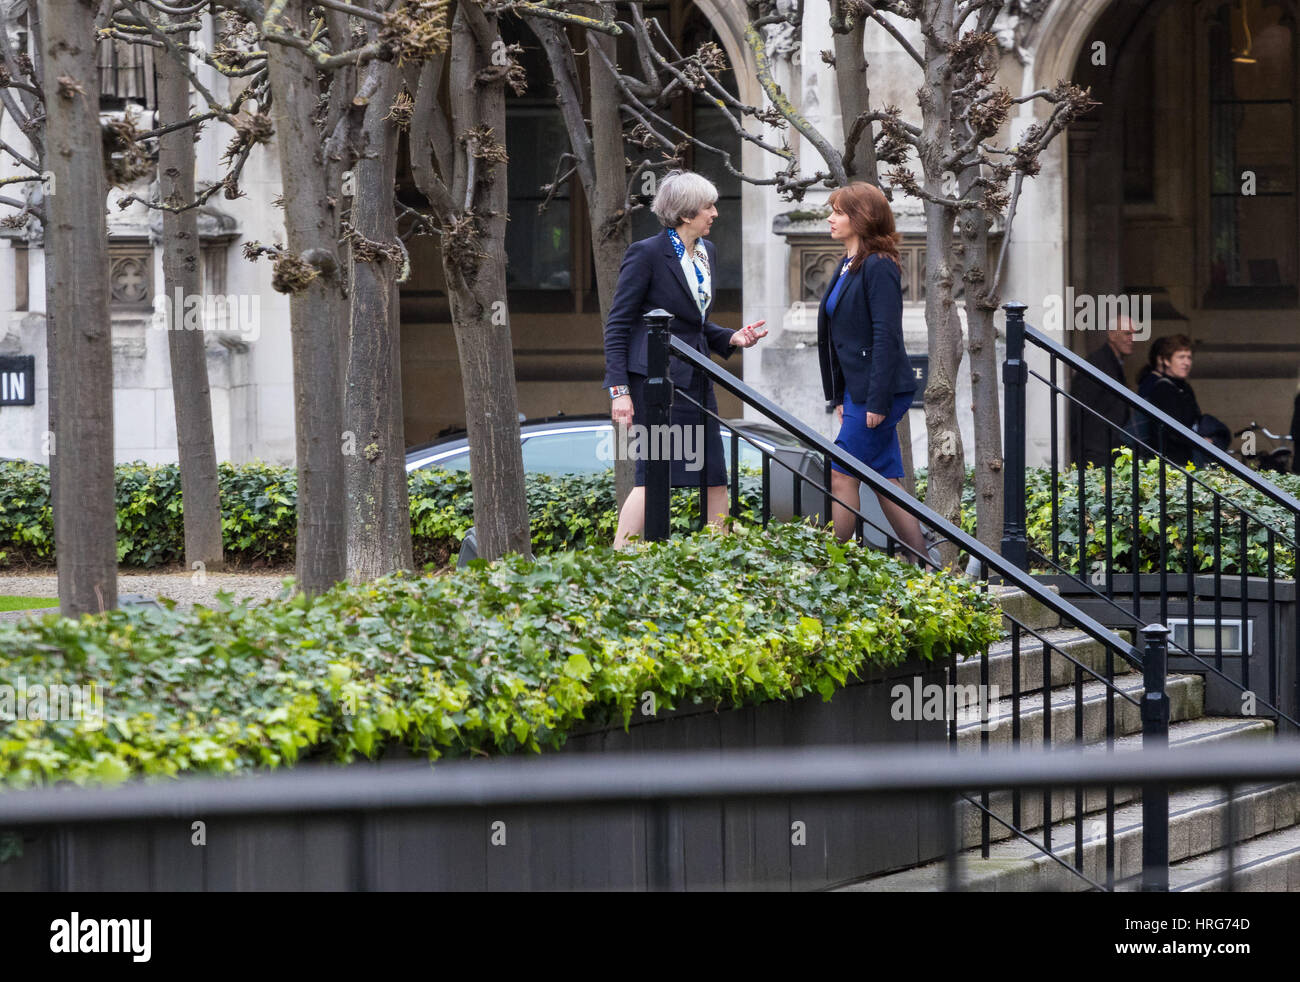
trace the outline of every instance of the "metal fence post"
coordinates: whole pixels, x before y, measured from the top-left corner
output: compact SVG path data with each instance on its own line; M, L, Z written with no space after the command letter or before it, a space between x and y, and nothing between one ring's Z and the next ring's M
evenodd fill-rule
M658 435L668 432L673 394L673 385L669 372L669 326L673 315L662 309L655 309L644 316L648 328L646 400L647 424L650 437L644 444L652 448L659 445ZM644 540L655 541L668 539L670 524L670 488L671 462L658 453L650 453L646 460L646 478Z
M1006 359L1003 366L1004 400L1004 426L1003 457L1004 479L1004 526L1001 547L1002 556L1022 569L1028 565L1026 522L1025 432L1027 368L1024 358L1025 353L1024 316L1027 306L1019 302L1010 302L1003 305L1006 315Z
M1143 728L1143 750L1167 748L1170 716L1170 704L1166 689L1168 628L1161 624L1151 624L1142 629L1145 644L1143 657L1144 693L1141 705L1141 716ZM1141 889L1145 892L1168 892L1169 872L1169 837L1168 820L1169 788L1167 784L1144 786L1142 790L1142 821L1143 867Z

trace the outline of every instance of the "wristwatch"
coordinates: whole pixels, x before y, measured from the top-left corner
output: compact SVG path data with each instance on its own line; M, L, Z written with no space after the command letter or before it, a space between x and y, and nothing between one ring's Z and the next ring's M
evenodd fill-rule
M626 385L617 385L607 388L611 399L613 399L621 396L630 395L630 388Z

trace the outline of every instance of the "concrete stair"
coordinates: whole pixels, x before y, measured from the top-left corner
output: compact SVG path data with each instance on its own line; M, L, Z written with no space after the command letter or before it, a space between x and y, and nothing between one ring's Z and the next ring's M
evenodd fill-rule
M1042 852L1044 803L1042 792L1021 793L1019 827L1040 845L1027 842L991 817L989 859L979 856L982 812L972 804L963 805L960 880L963 889L979 891L1072 891L1092 889L1089 883ZM1087 753L1105 752L1106 686L1084 672L1082 716L1083 747L1075 745L1075 664L1022 630L1020 652L1021 744L1042 747L1044 722L1050 712L1052 746ZM1300 783L1240 787L1234 798L1234 890L1300 890ZM1177 790L1170 794L1170 890L1224 890L1228 801L1222 788ZM1221 742L1272 738L1275 726L1270 719L1204 717L1203 678L1195 675L1169 675L1166 685L1171 707L1170 746L1190 750ZM997 687L998 699L989 705L985 722L975 706L958 715L957 753L980 753L984 726L988 728L988 747L1004 749L1011 745L1011 643L1009 638L989 648L988 685ZM1105 651L1101 644L1079 632L1061 628L1058 617L1019 590L1001 588L998 594L1002 609L1104 677ZM1141 871L1141 804L1139 788L1114 788L1114 890L1137 889ZM1117 656L1113 665L1115 686L1135 702L1114 696L1115 753L1130 753L1141 749L1141 721L1137 701L1143 692L1142 677ZM1106 885L1106 790L1085 791L1083 806L1082 871L1088 878ZM853 892L926 891L945 889L947 872L943 862L875 877L840 889ZM1052 793L1049 816L1053 854L1068 865L1074 865L1076 800L1073 789L1063 788ZM1013 813L1012 792L1000 791L989 795L991 813L1010 823ZM971 658L957 667L957 685L978 686L981 676L980 658ZM1048 658L1050 689L1043 693L1043 658Z

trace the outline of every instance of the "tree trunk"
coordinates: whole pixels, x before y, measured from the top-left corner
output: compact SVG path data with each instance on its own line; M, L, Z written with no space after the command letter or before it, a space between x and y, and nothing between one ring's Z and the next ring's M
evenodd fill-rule
M163 211L163 273L168 317L167 332L182 493L186 567L217 572L224 567L217 463L202 317L199 238L196 209L181 212ZM170 208L193 204L195 169L194 133L186 127L160 137L159 164L160 199ZM185 121L190 115L188 78L172 58L165 56L157 59L159 113L162 126ZM191 302L198 306L192 316L187 308Z
M347 309L341 290L336 225L320 135L313 124L319 97L316 66L304 52L285 44L267 44L273 118L280 161L287 252L310 264L318 275L290 293L290 323L294 377L295 431L298 481L296 574L299 588L309 594L320 593L346 577L344 449L351 449L342 428L341 338L346 337ZM306 22L305 0L289 0L285 18L300 26Z
M865 56L864 33L866 14L861 12L853 18L852 25L846 32L833 32L836 80L841 112L842 139L846 159L851 157L846 166L846 175L850 181L865 181L879 187L877 161L873 138L874 126L863 126L852 148L848 143L855 120L870 109L870 93L867 77L867 62Z
M929 449L929 469L926 505L954 524L960 524L960 505L964 473L964 453L956 412L957 375L962 355L961 325L954 298L952 264L955 214L952 208L926 199L926 317L929 333L929 378L924 398ZM949 49L955 37L953 0L925 0L922 14L925 43L926 80L918 94L922 115L922 146L920 156L924 177L924 190L935 197L946 195L950 176L943 167L943 159L951 152L951 124L952 80ZM944 542L939 549L945 566L956 561L956 546Z
M466 203L456 224L467 234L459 239L444 222L442 256L462 377L470 452L474 513L479 555L489 561L510 552L532 555L522 458L514 361L505 287L505 230L508 203L505 161L490 159L502 146L506 129L504 78L491 75L493 49L502 44L495 20L477 11L469 11L458 5L452 28L450 105L453 127L459 138L456 148L457 171L452 200ZM494 35L486 45L471 27L469 17L484 17L480 32Z
M45 248L56 275L50 312L62 329L57 331L52 396L58 411L53 452L59 453L59 476L53 506L61 613L69 617L117 606L116 520L114 474L113 388L107 235L105 216L106 185L103 158L99 150L99 83L94 34L98 4L92 0L41 0L47 165L53 175L55 193L46 199Z
M398 246L393 196L399 130L393 121L386 119L398 90L399 73L394 63L375 61L368 65L365 73L378 81L364 112L353 169L356 193L352 201L351 220L354 238L351 250L351 323L345 409L346 429L356 434L357 452L346 457L345 470L347 493L347 569L353 582L365 582L413 565L405 455L400 358L400 325L397 283L404 257Z
M589 74L589 105L594 166L592 187L586 189L590 222L595 272L602 324L607 320L615 293L622 260L631 240L631 222L625 212L627 175L621 117L617 99L601 97L603 93L617 92L616 80L603 61L592 52L587 59ZM616 504L620 509L634 485L636 463L629 455L619 454L614 463ZM615 38L598 31L587 31L586 36L587 48L602 50L611 65L617 65L617 43ZM615 448L626 447L626 440L615 439Z
M990 222L982 209L967 211L960 224L966 244L966 303L968 344L971 360L972 395L975 443L975 493L978 539L994 551L1000 551L1003 513L1003 483L999 386L994 319L998 299L985 294L991 279L989 247Z

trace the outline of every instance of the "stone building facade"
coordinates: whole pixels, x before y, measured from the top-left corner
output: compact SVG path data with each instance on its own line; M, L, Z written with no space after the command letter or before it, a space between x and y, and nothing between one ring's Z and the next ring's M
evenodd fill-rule
M1300 85L1296 0L1014 0L996 25L1002 60L1000 80L1017 96L1069 79L1091 86L1099 106L1048 148L1039 175L1025 184L1011 232L1003 298L1027 303L1029 322L1043 325L1050 305L1070 292L1151 296L1151 334L1186 333L1196 342L1193 379L1202 407L1238 429L1254 418L1279 431L1288 425L1300 359L1297 282ZM528 416L606 412L601 335L581 194L575 182L539 214L540 184L551 179L564 142L553 100L539 87L511 103L507 144L511 154L510 306L521 410ZM729 366L787 409L829 434L833 425L820 394L815 351L816 303L835 250L820 216L828 190L815 189L795 206L768 188L729 179L702 153L690 162L720 186L718 321L733 327L764 317L773 333ZM256 150L241 183L247 197L219 203L203 217L205 290L257 300L257 332L223 322L207 332L219 456L231 460L293 460L292 378L286 298L270 290L268 266L242 259L243 242L283 240L274 145ZM111 204L117 459L176 459L165 333L151 326L162 273L156 221L139 205L120 212ZM406 441L413 446L463 424L458 367L434 240L411 240L412 276L401 292ZM0 242L0 355L34 355L36 404L0 407L0 456L43 459L44 291L39 237L26 232ZM840 132L834 75L818 53L833 46L823 3L772 0L782 10L801 10L800 26L767 30L766 47L777 81L814 126L833 136ZM754 59L745 42L746 10L739 0L664 0L648 5L682 45L712 37L736 67L728 82L743 102L763 104ZM869 80L876 105L898 104L913 121L921 72L888 33L868 28ZM895 192L895 210L904 239L906 344L915 356L927 351L921 277L925 233L918 203ZM1047 460L1046 399L1031 388L1031 462ZM721 141L730 137L708 104L682 106L681 119ZM200 175L215 179L225 134L210 127L200 144ZM746 174L771 175L777 165L759 149L733 143ZM111 79L129 91L104 111L150 105L143 76L124 86L119 73ZM1102 339L1066 320L1056 336L1076 351L1089 352ZM1004 138L1011 142L1044 110L1032 101L1016 108ZM968 455L972 446L968 373L964 369L957 403ZM925 461L924 418L912 411L913 459ZM819 164L813 149L788 133L807 170ZM1145 341L1128 365L1132 382L1145 355ZM657 226L642 214L635 235L651 235ZM6 119L4 139L20 140Z

